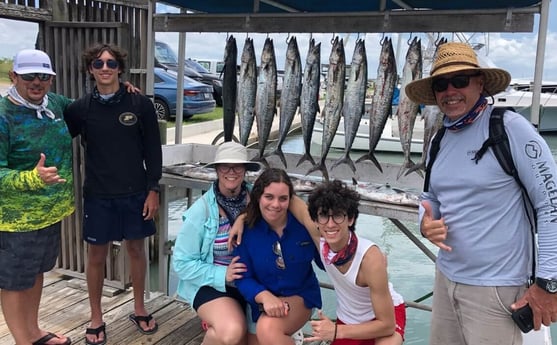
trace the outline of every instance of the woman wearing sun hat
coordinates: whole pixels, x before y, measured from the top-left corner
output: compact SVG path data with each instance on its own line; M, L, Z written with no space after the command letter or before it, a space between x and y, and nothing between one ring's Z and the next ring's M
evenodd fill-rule
M207 192L194 203L183 215L183 225L177 237L173 253L173 267L179 278L177 293L193 306L207 331L203 340L204 345L223 344L229 345L246 343L247 328L244 309L245 301L234 285L234 281L242 277L246 267L228 252L227 246L229 229L248 202L250 185L244 181L246 171L258 171L261 167L259 163L248 160L247 149L239 143L226 142L218 147L214 161L204 167L216 169L217 178Z
M406 93L415 102L428 105L437 105L445 115L444 119L445 133L440 143L440 149L431 170L428 192L422 192L419 214L420 228L423 235L440 248L436 265L430 345L496 344L517 345L522 344L521 332L511 319L511 312L528 303L534 311L535 328L539 329L541 323L548 325L557 320L557 230L555 197L557 169L548 145L535 129L522 115L506 110L503 119L515 166L533 204L538 231L538 253L532 254L532 233L521 190L514 178L504 172L492 151L488 150L479 161L474 160L475 154L489 137L489 121L492 108L487 99L502 91L510 84L510 74L502 69L481 67L472 48L465 43L448 43L440 45L429 76L406 85ZM528 288L527 281L532 273L532 258L537 263L535 284Z

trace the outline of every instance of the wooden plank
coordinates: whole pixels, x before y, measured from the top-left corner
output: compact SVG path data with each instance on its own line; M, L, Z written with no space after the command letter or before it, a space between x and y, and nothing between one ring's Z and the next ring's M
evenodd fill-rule
M18 20L33 21L48 21L52 20L52 13L50 10L42 8L37 8L19 5L9 4L0 1L0 18L5 18Z

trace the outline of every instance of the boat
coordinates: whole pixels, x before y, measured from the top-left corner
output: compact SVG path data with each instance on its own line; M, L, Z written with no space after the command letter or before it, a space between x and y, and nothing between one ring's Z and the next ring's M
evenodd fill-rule
M398 133L398 124L396 116L388 118L380 139L374 151L385 152L389 152L402 153L402 145ZM369 151L369 116L367 112L362 118L355 138L351 150ZM422 155L423 145L424 121L418 116L415 124L411 146L411 153ZM345 146L344 123L343 118L342 117L330 148L340 149L344 150ZM322 145L323 125L323 120L319 116L316 120L312 137L312 143Z
M512 107L530 121L531 109L533 96L533 92L528 91L524 88L517 89L510 85L506 90L493 96L494 106L503 107ZM540 93L540 106L538 132L552 132L557 131L557 89L546 86L546 89L553 92L544 92Z

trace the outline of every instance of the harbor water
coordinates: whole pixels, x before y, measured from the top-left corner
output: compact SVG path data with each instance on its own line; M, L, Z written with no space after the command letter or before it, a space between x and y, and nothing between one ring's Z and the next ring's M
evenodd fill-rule
M430 293L433 287L434 273L434 263L415 246L389 219L360 213L356 226L356 231L358 235L376 242L387 256L389 277L396 291L402 295L407 301L415 301ZM412 308L407 308L407 324L404 344L428 345L431 312ZM169 239L174 239L180 229L181 217L187 206L185 200L178 200L171 203L169 213ZM299 154L303 153L303 143L301 135L293 135L288 137L282 147L284 152ZM323 311L328 317L335 318L335 302L334 291L322 288L323 304ZM402 154L392 153L377 153L377 157L380 162L401 163L403 159ZM552 150L553 155L557 159L557 133L543 135ZM170 271L169 291L171 295L175 292L177 281L175 274ZM403 222L405 226L420 238L417 222ZM317 145L312 145L312 154L315 158L319 158L321 148ZM329 283L326 273L316 269L320 281ZM331 149L327 157L332 158L340 156L341 150ZM551 326L552 339L557 339L557 323ZM366 152L360 151L353 151L350 156L355 160ZM438 249L427 241L423 243L436 254ZM420 303L431 305L431 296ZM420 155L412 155L414 161L419 160Z

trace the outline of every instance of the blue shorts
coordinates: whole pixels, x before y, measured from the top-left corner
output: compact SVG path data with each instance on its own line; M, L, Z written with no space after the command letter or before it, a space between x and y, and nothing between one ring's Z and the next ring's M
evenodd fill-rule
M37 275L50 271L54 266L60 251L61 231L61 223L58 222L43 229L25 232L0 232L0 289L15 291L20 291L32 288L35 283Z
M155 225L153 220L144 220L143 209L147 194L145 193L140 193L131 196L116 198L102 198L88 197L84 199L83 239L88 243L100 245L115 241L143 239L156 233Z

